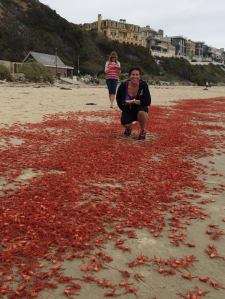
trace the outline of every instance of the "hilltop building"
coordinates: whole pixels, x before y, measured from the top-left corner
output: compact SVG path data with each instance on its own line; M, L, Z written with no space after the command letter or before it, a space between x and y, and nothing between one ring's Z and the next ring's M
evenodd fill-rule
M187 40L186 41L186 56L190 58L191 60L195 55L196 43L193 41L189 39Z
M117 41L121 43L125 43L134 45L139 46L145 46L145 41L142 37L141 31L141 27L137 25L131 24L126 23L126 19L120 19L119 22L107 19L106 20L102 20L102 15L100 14L98 15L98 19L96 22L83 24L83 28L86 30L93 30L103 34L109 39Z
M171 44L171 40L166 37L164 37L164 31L160 29L158 31L154 31L156 30L150 28L150 26L146 26L146 27L141 28L142 32L145 32L146 43L146 47L150 50L152 55L155 56L162 57L160 56L167 57L174 57L175 55L175 47Z
M126 19L120 19L119 22L112 20L107 19L103 21L101 13L100 15L99 13L97 22L89 23L84 23L82 27L86 30L91 30L96 31L105 35L109 39L117 41L121 43L125 43L133 45L147 47L151 51L153 55L166 56L170 57L175 55L175 49L171 42L163 36L164 32L160 28L157 32L149 26L141 27L137 25L131 24L126 23Z
M182 36L164 36L164 32L161 28L157 31L153 29L148 25L144 27L132 24L128 24L125 19L121 19L118 21L107 19L102 20L102 16L100 13L96 22L86 23L81 26L86 30L92 30L102 34L112 40L122 43L145 47L148 48L152 55L158 57L181 57L192 61L199 62L203 61L207 62L224 62L224 49L218 49L207 46L204 42L200 41L195 42Z
M214 47L209 47L211 46L204 45L203 49L203 53L204 59L208 60L209 61L214 61L219 63L224 61L225 59L225 55L224 48L218 49Z
M195 55L199 57L203 57L203 50L204 42L200 41L196 41L198 42L195 42Z
M170 36L171 44L175 46L175 50L176 56L185 58L190 60L201 61L203 58L203 54L204 42L199 41L195 42L182 36L172 36L171 38Z
M171 43L175 48L175 52L176 56L182 57L186 56L186 41L187 41L185 37L181 36L172 36L171 38L170 36Z

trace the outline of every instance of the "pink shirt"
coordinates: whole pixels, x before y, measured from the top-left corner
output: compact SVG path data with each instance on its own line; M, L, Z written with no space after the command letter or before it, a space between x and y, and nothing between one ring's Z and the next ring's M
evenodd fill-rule
M118 61L114 62L110 61L107 61L105 65L105 78L108 79L118 79L120 74L120 62Z

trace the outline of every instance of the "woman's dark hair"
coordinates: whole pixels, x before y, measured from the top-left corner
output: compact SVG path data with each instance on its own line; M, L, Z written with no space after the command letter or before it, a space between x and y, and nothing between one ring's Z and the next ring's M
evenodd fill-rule
M136 71L140 71L139 72L141 76L141 69L138 67L133 67L129 70L128 75L129 73L129 77L134 70Z

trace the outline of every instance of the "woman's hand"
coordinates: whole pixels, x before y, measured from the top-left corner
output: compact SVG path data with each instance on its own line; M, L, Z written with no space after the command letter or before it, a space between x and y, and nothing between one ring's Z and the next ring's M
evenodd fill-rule
M140 100L138 100L134 99L134 104L139 105L141 104Z
M131 105L135 104L136 105L140 105L141 104L140 100L132 99L134 100L125 100L125 105Z
M125 100L125 105L130 105L135 104L135 99L131 100Z

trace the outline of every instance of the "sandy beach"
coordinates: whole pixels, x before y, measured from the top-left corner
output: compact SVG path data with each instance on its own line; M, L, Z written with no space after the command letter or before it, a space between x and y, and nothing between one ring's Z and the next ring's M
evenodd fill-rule
M141 143L134 139L124 140L120 126L116 123L119 112L118 108L110 109L107 90L104 86L88 86L72 87L68 85L44 86L37 84L22 85L9 83L0 85L1 100L0 123L1 130L0 143L1 165L0 172L0 196L4 201L4 227L0 229L5 243L0 249L9 247L6 257L16 258L27 249L38 255L36 244L43 241L43 246L51 247L51 253L41 253L46 258L39 269L47 273L42 280L49 279L49 288L39 293L35 293L33 284L31 297L54 299L68 298L97 299L117 296L117 291L121 299L157 299L196 298L225 299L224 255L225 241L225 186L224 115L220 115L219 106L224 109L225 87L212 87L207 90L203 87L179 86L150 86L154 114L152 128L146 141ZM107 217L102 220L108 231L117 233L115 238L105 233L101 226L94 242L99 246L80 259L76 257L80 250L70 248L63 236L68 236L68 243L72 234L77 234L75 222L86 219L80 229L85 230L90 217L93 226L101 217L110 215L107 208L111 211L116 220L107 222ZM71 114L65 123L59 119L51 120L46 124L41 123L45 115L52 115L59 112L67 113L76 111L89 112L94 111L107 118L112 113L113 125L87 122L81 125L75 114ZM129 214L126 205L135 213L139 211L150 221L156 216L156 221L151 223L154 233L141 217L137 225L121 227L123 222L117 214L124 209L124 215ZM194 102L185 106L179 105L173 116L167 106L174 106L176 100L192 99L199 103L199 99L212 99L212 107L215 111L210 112L210 100L205 113L201 103L194 119L191 108ZM20 298L23 291L29 291L29 282L33 282L32 275L23 264L21 271L24 282L17 291ZM53 232L61 251L53 258L53 251L48 236L57 226L57 231ZM156 203L151 213L147 215L149 199L153 188L160 207ZM11 281L18 281L17 275L5 275L3 270L1 274L6 285L11 287ZM9 221L18 233L17 239L13 234L12 241L16 249L8 241L11 230L7 227ZM31 225L27 233L23 226L24 217L20 218L24 211ZM195 121L211 136L214 143L194 126ZM131 159L122 153L118 162L117 157L121 147L130 154ZM64 249L63 245L67 246L66 258L62 260L60 254ZM132 180L136 170L139 171L140 181ZM75 283L82 285L81 289L70 281L69 277L76 277ZM94 212L89 216L85 216L89 206ZM124 169L120 168L122 161L130 164ZM70 227L69 211L75 224ZM122 230L132 230L129 238ZM78 205L74 205L77 195L81 196ZM198 293L198 297L192 297L188 295L189 290L194 294ZM66 276L61 279L56 275L57 271ZM39 275L33 279L41 285ZM142 210L142 197L147 207ZM59 280L58 289L52 283ZM173 201L173 195L178 196L178 201ZM45 227L49 223L49 227L45 235ZM15 203L20 200L22 208ZM42 235L37 243L35 237ZM105 254L96 256L97 251ZM188 122L191 118L191 131ZM19 125L10 128L15 122ZM164 106L161 112L158 106ZM148 187L142 186L142 180ZM183 186L188 190L179 190ZM29 250L29 241L33 247ZM133 199L134 206L129 206ZM38 225L32 227L36 220ZM101 207L105 213L99 212ZM60 214L65 208L65 214ZM37 229L40 224L41 232ZM170 240L176 241L173 245ZM185 116L183 120L180 114ZM201 186L201 180L205 186Z
M109 101L106 87L89 87L91 86L73 87L67 85L49 86L41 87L37 84L29 85L2 84L0 85L1 103L0 119L1 124L11 124L18 121L21 122L34 122L41 121L44 115L58 112L77 111L90 111L109 110ZM152 99L152 105L170 105L173 101L181 99L195 99L221 97L225 95L225 87L212 87L205 91L204 87L186 86L166 87L150 86L150 88ZM92 103L96 105L86 105L89 103Z

